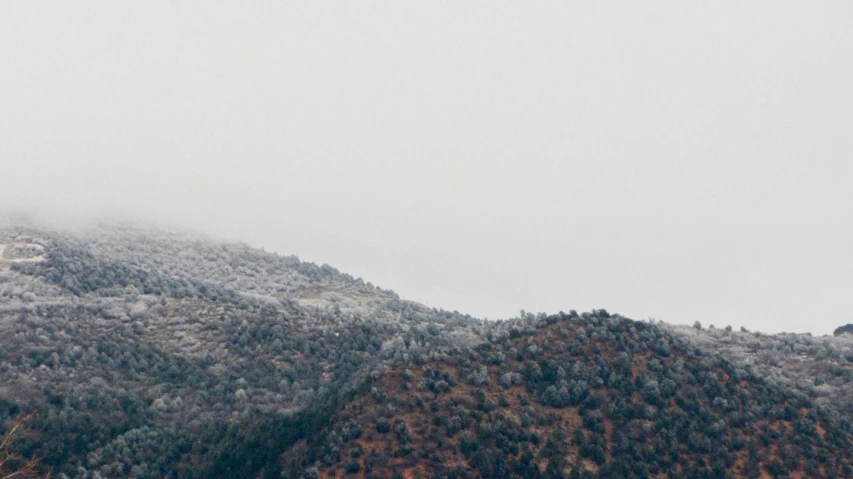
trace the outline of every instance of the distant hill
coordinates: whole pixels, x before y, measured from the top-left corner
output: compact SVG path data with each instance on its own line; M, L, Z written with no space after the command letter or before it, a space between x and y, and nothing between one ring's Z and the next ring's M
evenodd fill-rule
M0 417L4 428L27 411L39 411L18 446L25 456L40 455L59 478L177 477L188 478L231 477L457 477L553 478L563 477L853 477L850 450L853 445L853 339L849 336L769 335L638 322L599 310L586 313L528 314L502 321L487 321L423 306L334 269L236 244L126 225L104 225L79 235L34 226L7 226L0 229Z
M838 327L833 331L833 335L836 336L843 334L853 334L853 324L846 324L846 325Z

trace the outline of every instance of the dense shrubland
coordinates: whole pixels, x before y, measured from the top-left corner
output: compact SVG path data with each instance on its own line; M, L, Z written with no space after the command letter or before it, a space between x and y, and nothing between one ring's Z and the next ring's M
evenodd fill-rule
M29 229L5 231L0 241L39 244L47 250L46 262L13 264L0 272L0 333L4 339L0 354L0 422L7 423L26 411L40 410L21 448L45 455L44 463L69 477L165 477L185 474L217 453L216 445L259 417L290 417L357 386L368 375L382 372L382 362L405 356L419 361L439 356L452 344L481 342L482 324L468 316L426 308L330 268L254 250L244 245L227 245L162 236L140 236L138 231L104 228L82 238L51 231Z
M772 476L843 477L851 472L847 457L837 452L850 447L853 343L849 337L773 336L723 329L683 328L633 321L601 311L550 316L522 313L512 320L485 322L458 313L427 308L331 268L232 244L110 225L79 236L28 227L0 229L0 243L16 244L13 256L45 260L0 263L0 424L6 428L25 413L40 411L17 444L25 458L40 455L59 478L138 477L392 477L394 472L417 477L696 477Z
M399 364L369 386L370 390L342 410L331 423L316 463L302 465L326 478L340 471L360 471L375 477L391 477L394 472L409 471L411 477L760 477L765 472L776 478L797 474L807 477L853 477L850 457L839 453L853 446L850 420L832 408L817 404L802 391L786 388L718 355L699 349L657 325L635 322L599 311L592 314L543 317L531 330L509 330L509 337L421 365Z
M731 329L712 329L692 330L688 328L661 325L673 334L705 350L719 353L733 363L754 373L772 384L795 389L808 396L817 404L834 408L853 418L853 337L848 335L815 337L810 334L797 334L785 333L773 335L745 331L735 332Z

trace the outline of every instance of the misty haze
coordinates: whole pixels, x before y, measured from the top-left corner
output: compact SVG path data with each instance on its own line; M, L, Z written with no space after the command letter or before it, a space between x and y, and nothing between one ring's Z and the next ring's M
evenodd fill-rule
M716 4L606 3L313 4L241 2L92 2L72 3L9 2L0 6L0 432L13 440L0 446L0 472L69 478L156 477L852 477L853 414L853 160L853 9L848 2Z

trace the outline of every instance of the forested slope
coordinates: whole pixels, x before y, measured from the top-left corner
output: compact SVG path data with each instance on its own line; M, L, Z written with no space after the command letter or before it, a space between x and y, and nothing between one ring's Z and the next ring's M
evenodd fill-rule
M45 464L70 477L118 476L161 477L178 474L177 462L191 454L194 465L203 464L209 451L226 431L251 423L258 414L288 416L320 403L340 390L352 388L384 360L403 353L398 346L408 341L407 354L413 357L439 354L451 343L477 343L485 328L482 323L463 315L429 309L326 267L241 246L123 228L102 227L83 237L45 229L17 227L0 232L0 244L38 244L47 252L42 262L0 262L0 414L4 423L31 409L40 411L23 446L26 451L45 455Z
M528 314L504 321L483 321L459 313L427 308L334 269L236 244L132 226L106 225L77 234L31 226L0 227L0 420L4 428L25 413L38 412L18 446L25 456L40 455L59 478L138 477L772 477L848 477L850 473L853 340L848 336L771 335L633 321L601 310L590 313Z
M849 477L853 470L848 452L853 444L849 420L800 391L779 386L713 352L702 351L654 325L632 321L600 311L593 314L550 316L526 331L511 330L510 337L425 363L401 364L369 385L369 390L344 407L328 428L312 474L322 477L360 476L533 478L578 477Z

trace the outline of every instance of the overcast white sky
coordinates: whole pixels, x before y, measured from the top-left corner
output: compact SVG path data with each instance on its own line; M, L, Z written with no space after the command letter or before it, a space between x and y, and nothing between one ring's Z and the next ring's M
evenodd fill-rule
M171 222L332 266L429 305L491 318L541 311L605 309L639 319L651 316L668 322L744 326L760 330L826 333L853 318L853 4L849 1L715 1L701 2L164 2L0 2L0 206L32 208L53 217L78 220L107 212Z

